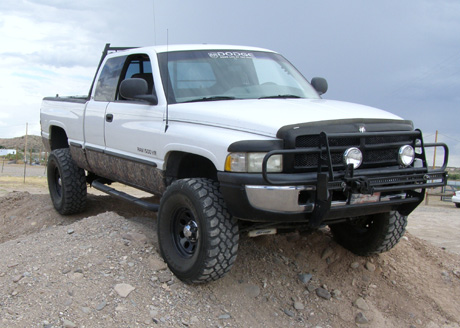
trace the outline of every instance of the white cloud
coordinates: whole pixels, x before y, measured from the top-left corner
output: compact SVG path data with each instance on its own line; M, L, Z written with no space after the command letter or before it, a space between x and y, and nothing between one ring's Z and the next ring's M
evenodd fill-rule
M27 2L3 0L0 5L0 42L2 46L0 52L0 69L2 73L0 77L0 105L1 137L12 137L24 134L26 121L29 123L29 133L39 134L39 110L41 101L44 96L83 94L87 94L100 53L90 48L94 44L91 28L97 27L99 23L85 25L84 17L91 17L91 11L85 12L85 4L66 9L53 7L54 3L65 6L62 2L44 1ZM86 8L92 9L89 4Z
M38 127L40 102L44 96L85 94L88 90L104 44L108 42L115 46L138 46L166 43L166 30L169 29L169 43L228 43L260 46L280 51L308 77L325 76L329 81L330 89L324 98L358 102L389 110L405 118L414 120L416 126L425 131L437 129L450 136L454 135L460 121L459 96L457 91L460 86L458 65L460 49L460 2L452 0L431 1L423 0L372 2L361 0L346 2L334 0L319 2L289 0L275 6L265 0L218 2L214 0L141 0L133 1L111 0L83 0L76 2L57 0L1 0L0 8L0 137L22 135L26 121ZM459 167L460 142L450 139L451 156Z

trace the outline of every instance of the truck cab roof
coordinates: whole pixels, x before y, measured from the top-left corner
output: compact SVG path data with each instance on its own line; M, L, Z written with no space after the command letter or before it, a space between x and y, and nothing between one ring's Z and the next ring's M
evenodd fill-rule
M205 50L238 50L253 51L274 52L274 51L267 49L256 47L242 46L236 45L214 44L173 44L171 45L166 45L150 46L134 48L124 50L123 52L135 53L142 52L152 52L160 53L182 51Z

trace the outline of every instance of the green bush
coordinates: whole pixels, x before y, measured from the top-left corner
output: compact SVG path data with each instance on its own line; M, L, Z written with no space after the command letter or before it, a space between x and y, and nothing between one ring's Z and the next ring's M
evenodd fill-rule
M451 180L460 180L460 174L454 173L449 173L448 175L448 179Z

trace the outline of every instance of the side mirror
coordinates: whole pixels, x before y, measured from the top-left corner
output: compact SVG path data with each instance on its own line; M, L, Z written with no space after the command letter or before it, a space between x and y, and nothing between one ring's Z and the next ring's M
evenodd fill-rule
M122 81L120 85L120 94L123 98L131 100L139 100L144 101L152 105L158 105L158 100L156 96L148 93L148 86L147 81L141 78L131 78Z
M328 88L328 84L326 80L326 79L319 77L315 77L311 80L311 84L318 93L320 95L324 94L327 92Z

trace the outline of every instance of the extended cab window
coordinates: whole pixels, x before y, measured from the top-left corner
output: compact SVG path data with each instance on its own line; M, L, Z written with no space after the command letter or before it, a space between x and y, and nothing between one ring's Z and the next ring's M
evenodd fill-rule
M152 69L150 60L148 56L143 54L136 54L128 57L124 66L123 72L121 75L120 84L124 79L135 78L139 78L143 79L147 82L148 88L148 94L155 94L154 82L153 80ZM117 100L124 100L118 93Z
M111 58L106 61L104 66L97 82L94 98L95 101L105 101L109 102L115 100L116 93L118 81L126 59L126 56L119 57Z

